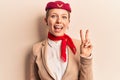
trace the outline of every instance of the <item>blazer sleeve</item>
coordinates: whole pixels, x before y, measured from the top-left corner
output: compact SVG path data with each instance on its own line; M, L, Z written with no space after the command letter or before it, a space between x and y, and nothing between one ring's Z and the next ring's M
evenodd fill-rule
M80 57L80 78L78 79L83 80L93 80L92 66L92 59L93 58L89 59L82 57Z
M36 56L38 51L37 50L36 48L38 48L35 44L33 47L33 52L30 56L30 67L29 71L30 69L29 76L29 80L41 80L38 74L38 68L36 62L36 60L37 56Z
M92 66L92 57L90 58L83 57L79 55L78 54L79 58L78 56L78 61L80 64L79 65L79 69L80 73L79 76L79 80L93 80ZM73 39L73 41L77 49L77 53L80 54L80 43L81 45L80 40Z

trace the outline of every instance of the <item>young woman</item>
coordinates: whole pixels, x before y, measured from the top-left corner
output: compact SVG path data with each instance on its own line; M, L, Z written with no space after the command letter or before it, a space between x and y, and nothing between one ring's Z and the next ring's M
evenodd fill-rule
M70 21L70 17L71 9L69 4L61 1L56 1L54 2L49 2L46 6L45 11L46 9L46 19L45 17L46 24L48 27L49 28L48 37L47 39L41 42L37 43L33 46L33 53L31 57L30 66L30 80L92 80L92 59L91 54L92 50L92 46L90 42L88 34L89 34L89 31L87 29L85 35L83 35L83 31L81 29L80 32L81 41L72 39L67 35L65 33L67 28L68 28Z

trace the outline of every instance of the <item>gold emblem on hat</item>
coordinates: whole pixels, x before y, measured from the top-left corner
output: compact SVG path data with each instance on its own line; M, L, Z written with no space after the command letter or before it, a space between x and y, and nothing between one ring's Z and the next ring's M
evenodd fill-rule
M57 5L60 9L63 5L64 4L57 4Z

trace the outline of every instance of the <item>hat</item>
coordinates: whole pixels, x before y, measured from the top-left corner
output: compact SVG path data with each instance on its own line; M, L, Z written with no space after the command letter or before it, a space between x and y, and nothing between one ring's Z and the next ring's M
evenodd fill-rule
M67 11L71 12L71 9L69 3L65 3L61 1L57 1L53 2L48 2L45 9L46 11L50 9L54 9L54 8L67 10Z

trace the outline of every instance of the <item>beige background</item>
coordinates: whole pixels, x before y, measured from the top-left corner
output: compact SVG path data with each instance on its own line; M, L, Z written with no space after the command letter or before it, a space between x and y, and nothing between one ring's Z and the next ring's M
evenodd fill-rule
M46 28L47 28L42 21L44 16L45 11L44 10L45 4L49 1L53 1L51 0L0 0L0 80L27 80L27 76L29 72L28 69L29 65L29 55L32 51L32 45L37 42L45 38L44 33L46 36ZM120 1L118 0L63 0L70 3L72 7L71 22L69 30L67 32L70 36L74 38L79 39L79 30L81 29L86 30L84 29L89 29L90 31L90 37L93 44L94 45L93 54L94 59L93 64L94 80L120 80L120 57L119 59L120 53L120 27Z

